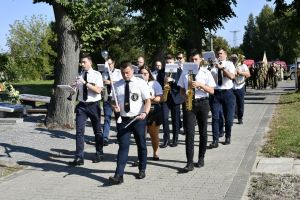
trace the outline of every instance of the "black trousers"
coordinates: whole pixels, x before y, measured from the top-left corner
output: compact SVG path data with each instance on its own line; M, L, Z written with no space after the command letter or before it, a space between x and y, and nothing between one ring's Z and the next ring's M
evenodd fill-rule
M193 102L193 107L192 111L187 111L185 107L183 110L183 123L186 135L185 144L186 142L186 151L187 163L193 163L194 151L194 145L195 127L196 123L198 124L200 140L199 147L199 152L198 159L203 158L204 158L206 150L207 142L207 129L208 113L210 108L209 106L209 102L208 98L207 98L199 100Z
M173 142L176 142L178 139L178 135L180 131L180 104L175 104L170 94L169 95L167 102L162 103L163 115L163 140L166 141L170 141L170 137L169 118L169 111L171 111L172 128L173 138Z
M97 154L103 154L103 136L101 128L100 120L101 112L98 102L89 103L85 103L81 102L76 106L76 151L75 156L77 157L84 158L84 135L87 118L90 118L91 120L92 125L94 134L95 135L96 151Z

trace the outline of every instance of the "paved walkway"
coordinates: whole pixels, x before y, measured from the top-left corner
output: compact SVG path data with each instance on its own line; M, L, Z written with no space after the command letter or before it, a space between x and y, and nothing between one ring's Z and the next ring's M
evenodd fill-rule
M0 160L14 162L28 166L25 170L11 176L0 179L0 193L1 199L28 199L32 200L49 199L157 199L228 199L233 200L242 198L250 175L256 160L256 153L265 133L280 95L291 90L294 86L292 82L280 82L278 89L256 90L247 89L244 124L240 125L234 123L231 144L226 146L220 144L219 148L207 150L204 167L188 173L180 173L186 162L185 153L184 136L180 135L178 147L172 148L160 149L160 161L149 160L146 173L147 177L141 180L134 178L138 171L137 167L131 167L131 163L137 159L136 146L132 145L123 185L111 186L107 182L108 177L113 175L116 166L115 162L118 144L111 144L105 148L105 159L102 163L93 164L91 160L94 154L94 146L86 145L86 158L84 166L74 168L67 166L67 162L72 160L75 148L74 131L63 131L47 130L36 121L40 117L32 117L26 118L25 122L12 125L6 125L0 124ZM152 158L152 148L148 137L148 157ZM86 130L88 139L92 138L92 129L89 125ZM209 125L209 143L212 141L211 129ZM115 140L115 132L111 138Z

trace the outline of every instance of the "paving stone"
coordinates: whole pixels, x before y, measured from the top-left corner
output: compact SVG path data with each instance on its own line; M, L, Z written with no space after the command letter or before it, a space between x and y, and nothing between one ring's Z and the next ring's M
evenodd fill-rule
M156 162L149 160L146 172L146 179L140 180L134 178L139 170L135 167L131 167L131 163L137 160L137 148L133 141L129 153L129 162L125 169L124 184L111 187L108 183L108 177L113 175L116 167L116 156L118 149L118 145L113 143L104 148L105 158L103 162L95 164L91 161L95 152L95 145L85 144L85 165L78 167L67 167L67 162L73 159L75 148L75 130L51 130L39 125L45 115L37 115L31 118L27 118L24 122L13 126L0 124L0 160L12 162L27 166L23 172L9 178L0 179L0 187L1 199L52 199L104 199L108 200L115 199L195 199L226 199L230 200L246 198L245 192L251 171L254 167L257 150L262 141L280 94L284 93L283 89L293 86L293 82L280 82L277 89L258 90L246 89L250 97L257 95L264 98L260 100L246 99L244 125L237 125L235 119L232 131L232 145L224 145L220 143L219 148L207 150L204 167L188 173L181 173L180 169L186 165L185 148L185 136L180 135L178 147L159 150L160 161ZM90 124L86 128L86 140L93 140L94 136ZM196 142L194 158L196 161L198 154L199 137L197 133L195 137ZM150 159L152 155L152 150L149 135L147 135L148 153ZM296 160L292 169L293 174L300 171L299 166L300 162ZM209 118L208 135L208 144L212 141L210 120ZM116 133L112 132L111 137L112 143L116 138ZM288 171L278 163L279 169ZM162 132L159 136L162 140ZM261 164L267 164L264 160Z

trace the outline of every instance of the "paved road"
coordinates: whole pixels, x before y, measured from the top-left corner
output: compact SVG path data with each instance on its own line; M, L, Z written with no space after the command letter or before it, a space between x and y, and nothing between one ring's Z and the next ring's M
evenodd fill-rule
M26 169L12 176L0 180L0 193L1 199L32 199L73 199L162 199L228 199L233 200L242 198L256 157L257 148L261 144L263 136L267 128L280 94L291 91L293 87L293 82L280 82L278 89L256 90L248 89L246 99L244 125L234 123L231 144L227 146L220 144L219 148L207 150L204 167L188 173L181 173L181 169L185 166L185 155L184 136L180 135L178 147L172 148L160 149L160 161L153 161L149 160L146 173L147 177L141 180L134 178L138 171L137 167L131 167L131 163L137 159L136 146L132 145L123 185L111 186L107 182L108 177L114 174L117 148L117 144L111 144L105 148L105 159L102 163L93 164L91 160L94 153L94 146L86 145L86 158L84 166L74 168L67 166L67 162L72 160L75 147L74 131L61 131L47 130L36 121L41 117L32 117L26 118L25 122L14 125L0 125L0 160L15 162L27 166ZM89 125L86 130L88 139L92 139L92 129ZM148 157L152 157L152 148L148 137ZM209 125L209 143L212 141L211 129ZM115 140L115 133L112 133L112 140Z

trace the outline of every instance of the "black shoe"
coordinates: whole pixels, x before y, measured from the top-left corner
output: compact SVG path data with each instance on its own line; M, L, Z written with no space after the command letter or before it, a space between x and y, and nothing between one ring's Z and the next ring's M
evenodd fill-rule
M218 148L218 141L214 141L210 144L210 148Z
M98 163L102 161L103 159L103 155L97 154L96 152L96 155L92 161L94 163Z
M108 139L105 139L103 143L104 146L108 146L109 144L109 143Z
M182 169L186 172L193 171L194 169L194 165L191 163L189 163Z
M152 160L157 161L159 161L159 157L157 156L153 156Z
M82 158L76 157L72 162L68 162L69 165L71 166L75 166L84 165L84 160Z
M243 124L243 119L238 119L238 124Z
M204 166L204 159L202 158L200 159L199 159L197 163L196 162L195 167L200 168Z
M225 138L224 146L225 145L229 145L231 141L229 137Z
M171 147L175 147L179 144L176 142L172 142L174 143L170 144Z
M137 178L140 179L144 179L146 177L145 170L140 170L138 175Z
M169 145L169 141L164 141L163 144L160 145L160 148L165 148Z
M110 184L115 185L120 184L124 182L123 177L124 176L117 175L116 173L116 175L109 177L109 180Z
M136 161L132 163L132 167L138 167L139 165L139 161Z

